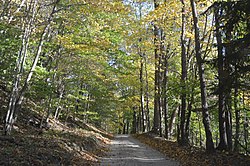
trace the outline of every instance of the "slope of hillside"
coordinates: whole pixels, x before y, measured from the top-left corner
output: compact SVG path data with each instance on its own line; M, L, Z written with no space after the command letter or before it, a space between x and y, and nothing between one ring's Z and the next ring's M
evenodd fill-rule
M50 121L50 129L40 129L39 125L40 116L34 112L29 112L25 111L18 117L18 121L14 127L14 130L10 136L0 136L0 165L63 165L92 165L98 161L97 157L103 155L106 150L105 145L111 140L109 140L112 136L105 132L89 124L83 123L80 119L75 120L69 119L69 121L65 123L53 120Z

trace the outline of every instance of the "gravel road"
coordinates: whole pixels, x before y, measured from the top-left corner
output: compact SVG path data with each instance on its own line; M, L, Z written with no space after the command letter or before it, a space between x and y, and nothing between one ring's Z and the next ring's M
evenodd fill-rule
M107 156L104 157L100 159L100 166L179 166L179 163L166 157L162 154L159 152L140 142L129 135L117 135L113 141L111 143L110 147L110 151Z

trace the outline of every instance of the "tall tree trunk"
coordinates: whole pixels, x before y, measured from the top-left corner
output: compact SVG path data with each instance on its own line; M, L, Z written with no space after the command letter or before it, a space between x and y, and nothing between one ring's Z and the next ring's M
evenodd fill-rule
M14 87L14 95L12 96L11 97L9 105L9 108L6 116L4 128L4 133L6 134L10 134L13 124L16 118L16 116L20 109L24 98L24 95L28 87L29 81L30 81L34 71L39 59L46 36L49 30L50 24L51 22L56 9L56 5L58 4L60 0L56 0L56 2L55 2L51 12L46 24L45 28L44 28L39 41L38 46L36 51L34 60L33 60L31 68L27 75L26 79L25 79L23 87L20 90L15 88L19 83L19 81L17 80L15 80ZM27 56L22 56L23 58L20 58L22 63L24 63L25 59L22 59ZM37 0L36 0L34 4L34 9L36 6ZM35 11L31 14L35 15ZM22 67L19 69L22 70ZM17 67L19 65L18 63Z
M244 113L244 120L243 124L244 136L244 141L245 147L244 149L246 150L246 154L248 153L247 149L248 151L248 134L249 134L247 129L249 124L248 125L247 111L245 107L245 93L243 90L243 99L242 101Z
M56 86L58 86L57 94L58 92L58 100L55 113L54 115L54 119L58 119L58 118L60 115L61 109L62 111L61 101L63 97L64 87L63 82L62 84L62 79L61 81L59 77L58 79L60 80L58 82L60 83Z
M185 128L186 114L186 84L187 74L186 55L186 42L185 38L186 24L186 16L185 12L186 12L185 8L185 4L183 0L181 0L183 6L182 7L182 24L181 43L181 64L182 68L181 73L181 105L180 130L180 140L179 144L184 146L188 144L188 140L186 138Z
M230 58L235 55L232 55L233 51L234 53L234 48L230 46L231 47L227 46L225 52L226 53L225 60L225 66L224 73L223 84L224 90L223 90L225 97L225 108L226 126L226 133L228 145L228 150L231 151L232 149L232 118L231 114L232 102L231 94L232 80L230 75L231 67L231 62ZM233 29L231 26L227 26L229 27L226 27L226 41L232 41L232 33Z
M125 120L123 116L123 130L122 134L126 134L126 126L127 122L126 124L126 118Z
M199 146L202 147L202 134L201 129L200 116L198 112L197 114L198 120L199 134Z
M140 107L139 107L137 119L137 125L136 129L137 127L136 131L139 132L141 132L142 127L141 126L141 119L142 115L141 117Z
M22 36L22 44L18 53L18 58L16 63L15 72L15 77L13 82L13 86L10 98L8 109L5 119L4 129L4 133L5 135L10 134L12 127L13 124L16 118L16 114L18 98L20 92L19 91L21 88L21 81L26 58L27 54L27 51L29 43L30 35L32 27L32 25L34 22L35 13L37 12L37 6L36 8L37 2L36 0L32 5L30 3L30 7L27 13L31 15L31 17L27 17L22 25L22 26L24 29L24 33Z
M148 75L147 62L147 58L145 54L145 66L144 64L145 68L145 80L146 86L145 84L146 88L145 86L146 93L145 91L146 105L146 111L145 109L146 115L146 127L147 131L150 131L150 123L149 108L149 90L148 79Z
M219 137L220 140L217 149L222 150L227 150L228 148L228 144L226 134L226 128L225 109L225 98L224 94L223 77L224 64L223 51L222 41L221 37L220 26L219 19L220 21L220 14L221 12L219 8L216 8L215 11L215 18L216 36L217 41L218 59L218 69L219 87L218 91L219 93Z
M127 126L126 124L126 134L129 134L129 125L130 123L128 119L126 122Z
M158 133L159 133L160 127L160 117L159 102L160 98L158 93L159 89L158 84L159 86L158 80L159 82L159 75L158 64L159 66L158 61L158 51L156 47L155 49L155 81L154 98L154 111L153 128L153 132ZM155 26L156 30L155 28L156 33L158 33L158 30Z
M159 88L159 77L160 73L159 68L159 29L155 24L154 27L154 40L155 48L154 52L155 56L155 78L154 101L154 111L153 126L152 131L157 134L160 134L160 107L159 103L160 99ZM158 4L157 4L156 0L154 0L154 6L156 10L158 8Z
M185 129L185 134L186 140L187 140L189 144L189 142L188 139L189 141L190 126L190 122L192 111L192 107L194 100L194 94L193 96L194 90L192 90L191 98L188 104L187 111L188 109L188 112L186 120Z
M228 150L231 151L232 151L233 142L232 141L232 119L231 110L228 110L226 113L226 129L228 144Z
M189 144L190 142L190 138L189 140L190 134L192 132L190 128L191 118L192 111L192 107L194 102L194 98L195 84L193 84L191 83L191 93L189 93L189 99L187 109L188 112L186 118L185 129L185 131L186 141L187 139ZM191 39L189 39L187 46L187 51L186 55L187 59L187 69L190 68L192 69L190 70L191 76L191 82L198 79L197 78L197 67L195 63L194 63L192 59L193 59L193 52L194 51L190 52L191 43ZM193 145L194 143L194 139L193 141L194 134L192 134L192 138L191 139Z
M162 109L163 109L164 118L165 134L165 138L169 139L168 138L168 134L169 136L168 131L168 100L167 95L168 79L168 62L167 55L165 55L164 58L164 63L163 67L164 65L163 82L163 86L162 84L163 88L162 92L163 94L163 105Z
M162 136L162 128L163 106L163 95L164 97L163 91L164 87L163 83L165 67L164 64L164 54L166 54L166 46L164 45L165 37L164 33L162 29L159 29L159 45L160 43L159 49L160 55L159 53L158 66L159 75L158 80L158 93L159 97L158 104L159 108L160 122L160 126L159 135Z
M144 67L143 58L144 60L143 55L141 55L140 74L140 100L141 116L141 122L142 132L145 132L145 116L144 101L144 86L143 71Z
M164 124L164 128L165 138L168 138L168 100L167 96L168 78L168 60L171 55L169 52L168 47L165 43L166 43L166 36L162 29L161 34L161 42L160 47L161 55L161 59L159 59L161 73L161 84L158 86L161 86L161 108L163 114Z
M141 119L140 124L141 122L141 131L144 132L145 132L145 121L146 119L145 115L144 96L144 79L143 75L144 65L144 58L145 60L144 56L145 56L140 47L139 45L139 49L138 53L140 56L140 101L141 115ZM139 11L139 19L143 18L142 17L142 5L140 2ZM142 38L139 38L139 44L142 40Z
M133 110L134 108L133 113L133 118L132 125L132 129L131 133L134 134L138 131L135 129L137 129L136 125L137 127L137 120L136 111L134 107Z
M175 107L177 108L172 110L174 111L171 113L171 116L169 120L168 131L170 139L171 138L173 134L175 121L176 121L176 117L178 110L179 107Z
M208 109L207 99L206 88L205 80L204 67L203 61L201 55L200 38L199 33L198 20L196 6L194 0L190 0L191 5L192 9L193 20L194 24L195 36L195 48L197 64L198 68L200 85L201 95L202 110L203 118L203 124L205 129L206 137L206 151L209 152L214 152L214 146L210 124L210 119Z
M178 115L177 113L178 117L177 115L178 119L177 117L178 121L176 126L177 128L177 142L180 142L180 137L181 139L180 134L180 124L179 126L180 122L181 110L181 106L178 107L178 113L177 111Z
M234 151L238 152L239 150L239 141L240 125L240 111L238 107L238 87L237 83L238 84L236 80L236 83L234 93L234 100L235 116L235 126L236 124L235 131L235 136L234 147Z

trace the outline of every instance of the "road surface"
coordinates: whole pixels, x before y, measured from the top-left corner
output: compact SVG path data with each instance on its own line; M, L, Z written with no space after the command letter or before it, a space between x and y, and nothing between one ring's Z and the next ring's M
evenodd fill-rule
M129 135L117 135L114 140L112 140L110 147L110 151L107 156L104 157L100 159L100 166L177 166L180 164L179 163L164 156L164 155L157 151L140 142Z

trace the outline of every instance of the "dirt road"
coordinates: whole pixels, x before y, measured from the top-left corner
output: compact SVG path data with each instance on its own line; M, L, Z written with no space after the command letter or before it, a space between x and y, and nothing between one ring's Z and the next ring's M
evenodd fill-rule
M164 155L157 151L151 148L146 145L139 142L139 141L128 135L117 135L113 141L111 142L109 155L100 159L100 165L103 166L177 166L180 164L177 162L172 160L165 157Z

